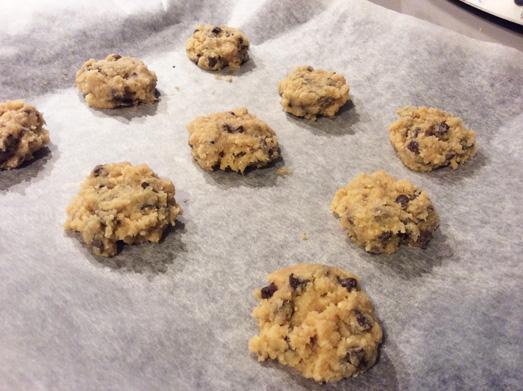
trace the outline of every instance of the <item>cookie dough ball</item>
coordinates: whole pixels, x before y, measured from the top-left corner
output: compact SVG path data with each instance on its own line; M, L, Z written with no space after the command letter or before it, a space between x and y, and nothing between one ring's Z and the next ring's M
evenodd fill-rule
M246 35L238 29L222 25L218 26L212 25L202 24L197 26L192 35L186 43L186 52L189 59L203 69L215 71L220 70L228 66L234 70L239 69L241 65L248 60L249 41Z
M253 337L249 342L249 350L257 354L260 362L271 358L296 369L305 377L319 381L336 381L344 378L358 375L373 366L376 361L378 346L382 339L382 330L374 311L373 305L367 294L362 291L358 278L352 274L337 268L315 264L298 264L276 271L268 276L269 285L255 291L255 296L260 302L252 314L258 323L259 335Z
M399 109L397 113L400 118L389 126L389 132L390 140L396 152L405 166L414 171L427 172L437 168L450 165L454 169L472 157L476 153L475 132L465 128L461 119L450 114L435 108L407 106Z
M340 218L341 225L348 231L348 235L368 252L391 254L398 250L401 244L406 244L412 247L426 248L439 224L439 219L430 199L426 192L419 189L407 180L397 180L383 171L378 171L372 174L360 174L346 186L337 191L331 205L331 211Z
M93 108L104 109L132 106L142 103L152 103L157 101L158 93L156 89L157 78L155 73L149 70L143 62L137 58L121 56L117 54L111 54L104 59L98 61L91 59L84 63L76 75L76 84L85 97L87 104Z
M79 232L84 242L95 255L114 256L120 243L133 244L145 242L159 242L165 229L170 225L175 225L176 217L182 212L175 199L175 188L171 181L160 178L145 164L134 166L127 162L121 163L98 165L94 169L82 184L79 193L68 207L65 229Z
M211 171L217 169L234 171L243 173L247 167L264 167L279 157L279 147L276 134L267 124L250 114L245 107L226 112L214 113L207 116L198 117L188 125L189 137L189 145L192 150L193 157L204 170Z
M20 166L23 162L31 160L34 156L34 153L49 143L49 137L48 130L44 128L45 122L41 113L34 107L19 100L0 103L0 169L12 169Z
M338 111L349 99L349 87L344 77L337 73L314 68L310 66L300 66L295 69L284 79L279 83L279 93L281 97L281 103L283 110L296 116L314 120L319 116L333 117Z

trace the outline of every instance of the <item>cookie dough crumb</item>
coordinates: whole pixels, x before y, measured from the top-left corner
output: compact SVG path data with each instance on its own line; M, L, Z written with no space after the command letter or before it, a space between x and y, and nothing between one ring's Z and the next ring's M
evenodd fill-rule
M306 232L303 232L301 235L301 240L305 241L309 239L309 238Z
M16 100L0 103L0 169L13 169L34 158L34 153L42 148L50 142L48 131L44 126L45 122L41 113L33 106L25 103L21 100Z
M415 171L426 172L449 165L455 169L476 154L475 132L464 127L461 119L441 110L435 108L407 106L396 111L400 118L389 126L389 138L397 154L406 167Z
M337 268L316 264L297 264L274 272L268 276L268 285L255 291L255 296L259 303L252 313L259 327L259 334L249 340L249 350L257 354L259 362L271 359L296 369L305 377L320 382L331 382L358 375L373 366L377 359L378 347L382 340L382 330L374 311L373 304L361 287L358 277L350 273Z
M383 171L378 171L372 174L360 174L346 186L337 191L331 205L331 210L340 220L342 227L346 229L350 238L369 252L390 254L396 252L401 244L407 244L408 246L426 248L439 224L439 219L430 199L426 192L419 189L407 180L397 180Z
M132 165L127 162L110 164L98 165L94 169L82 184L79 192L67 209L66 230L79 232L84 242L94 254L108 257L116 255L119 243L134 244L145 242L159 242L166 228L170 225L174 226L176 218L181 212L181 208L177 204L175 198L175 189L172 182L158 177L146 164Z
M157 80L156 74L148 69L142 61L136 58L111 54L104 59L98 61L91 59L84 63L76 75L76 84L85 97L87 104L93 108L108 109L137 105L143 103L153 103L157 101L158 92L156 88Z
M248 60L249 41L246 35L238 29L222 25L219 26L206 24L200 24L196 28L186 44L186 52L189 59L203 69L214 71L220 70L228 66L232 70L238 69L244 63Z
M349 99L349 86L343 76L335 72L327 71L319 69L315 69L311 66L301 66L296 68L284 79L280 81L278 90L281 97L281 103L283 110L296 116L314 120L319 116L333 117L338 111Z
M284 166L285 167L281 167L276 170L276 174L279 176L284 176L291 175L292 173L292 171L288 168Z
M214 113L207 116L198 117L187 125L189 133L189 145L192 151L192 155L195 160L204 170L211 171L217 169L224 170L228 169L243 173L247 167L262 167L267 165L279 158L279 147L277 137L273 130L265 123L249 113L246 108L239 108L226 112Z

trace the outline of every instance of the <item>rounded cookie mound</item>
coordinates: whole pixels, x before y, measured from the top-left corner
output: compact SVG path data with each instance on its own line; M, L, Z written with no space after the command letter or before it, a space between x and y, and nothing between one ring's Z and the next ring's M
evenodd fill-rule
M346 186L337 191L331 205L331 211L340 218L341 225L348 231L348 235L358 244L364 247L366 251L373 253L385 253L390 254L398 250L400 244L406 244L413 247L425 248L439 224L438 216L427 193L419 189L407 180L397 180L383 171L378 171L372 174L361 174L354 179Z
M400 118L389 126L389 134L390 140L396 152L405 166L414 171L427 172L437 168L450 165L454 169L476 154L475 132L465 128L461 119L441 110L435 108L407 106L399 109L397 113Z
M110 164L98 165L85 180L82 184L79 193L68 207L65 229L79 232L84 242L95 255L110 256L116 255L119 243L133 244L147 241L152 242L159 242L165 229L170 225L174 226L177 215L182 212L174 197L175 191L173 183L168 180L160 178L145 164L134 166L127 162Z
M276 134L267 124L250 114L245 107L226 112L214 113L207 116L198 117L188 124L189 138L189 144L192 150L192 154L197 163L204 169L210 171L215 169L230 170L243 173L247 167L262 167L279 158L279 147Z
M318 115L329 117L334 116L338 111L349 99L349 87L344 77L337 73L314 68L310 66L300 66L295 69L284 79L279 82L279 93L281 97L281 103L283 110L296 116L303 117L315 120Z
M382 330L374 312L373 305L366 293L362 291L357 277L338 268L315 264L298 264L276 271L268 276L269 285L255 291L255 296L260 302L253 312L253 316L257 321L260 333L249 340L249 350L258 354L259 361L273 359L298 370L303 376L319 381L336 381L347 377L354 376L369 369L376 362L378 346L382 339Z
M91 59L84 63L76 75L76 84L85 97L87 104L92 107L102 109L108 109L131 106L143 103L151 103L156 102L158 93L156 89L157 78L155 73L149 70L143 62L137 58L121 56L117 54L111 54L104 59L98 61Z
M220 70L228 66L232 69L238 69L242 64L248 60L249 41L245 34L238 29L222 25L218 26L202 24L197 26L192 35L186 43L186 52L189 59L203 69L215 71Z
M0 169L12 169L18 167L24 162L30 160L34 157L34 153L50 142L49 137L48 130L44 128L45 122L41 113L34 107L19 100L0 103Z

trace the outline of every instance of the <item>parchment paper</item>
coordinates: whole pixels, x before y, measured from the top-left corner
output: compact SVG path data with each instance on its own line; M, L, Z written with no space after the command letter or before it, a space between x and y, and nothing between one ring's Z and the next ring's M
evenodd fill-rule
M49 0L22 7L19 2L2 2L0 21L0 99L25 98L44 113L53 143L29 166L0 174L0 389L125 390L476 389L521 389L523 385L522 230L523 180L523 54L507 47L479 42L363 1L140 1L66 2ZM247 351L247 340L258 331L250 313L255 304L252 289L265 285L265 276L273 270L297 262L329 263L357 273L375 304L386 334L378 364L363 376L322 387L275 363L260 364ZM98 163L124 161L148 163L159 175L173 179L185 215L161 245L127 246L119 256L109 260L92 256L75 237L64 233L65 208L90 170ZM357 174L381 169L427 189L440 215L441 227L427 250L405 248L391 256L371 256L352 244L328 209L334 192ZM185 126L194 116L244 105L278 132L284 160L273 167L242 175L203 172L191 159ZM392 151L386 129L397 107L407 104L437 106L461 116L478 134L479 154L456 172L446 169L424 175L407 170ZM111 52L141 57L158 75L161 100L157 105L101 112L88 108L72 85L75 72L88 57L101 58ZM280 108L276 84L292 67L304 64L335 70L348 77L353 101L334 120L304 121L287 116ZM224 23L240 27L252 39L251 59L230 82L198 68L185 57L184 43L197 22ZM293 174L278 177L276 168L286 166Z

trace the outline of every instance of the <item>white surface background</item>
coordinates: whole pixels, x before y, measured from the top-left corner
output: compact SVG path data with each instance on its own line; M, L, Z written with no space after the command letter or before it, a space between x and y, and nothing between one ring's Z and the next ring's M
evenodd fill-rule
M523 385L521 369L523 324L521 255L523 231L522 131L523 117L523 53L498 45L481 42L363 1L309 1L287 2L267 0L248 7L244 2L111 1L103 2L37 2L7 19L8 4L2 3L0 30L0 99L25 98L45 114L52 141L48 151L29 166L0 174L0 389L106 390L225 389L518 389ZM255 303L251 290L262 285L269 271L297 262L319 262L340 266L358 274L376 306L386 334L378 364L365 375L333 385L319 386L278 365L258 363L247 351L247 339L257 331L250 313ZM182 220L160 245L130 246L112 260L95 258L62 229L66 206L95 164L124 160L147 163L159 174L175 181L178 199L185 212ZM328 208L335 191L358 173L380 169L409 180L428 191L441 217L441 228L427 250L404 249L391 256L370 256L349 241ZM231 173L204 173L191 161L185 126L194 116L242 105L267 122L279 135L285 165L293 174L280 178L271 167L241 176ZM431 105L459 114L478 133L479 155L456 172L445 169L428 174L413 173L401 165L388 142L386 127L395 118L394 110L404 104ZM139 56L158 74L161 99L157 105L111 111L96 111L87 107L72 85L75 72L88 57L101 58L111 52ZM335 70L347 76L353 100L334 120L323 119L313 123L286 116L279 106L277 83L291 68L302 63ZM252 59L229 83L197 68L185 56L183 44L197 22L228 23L232 20L252 38Z

